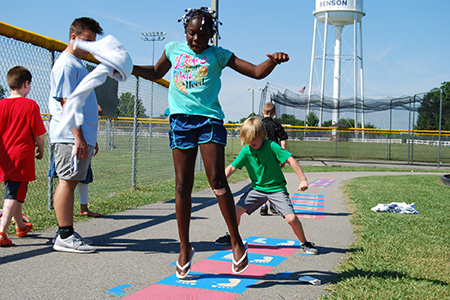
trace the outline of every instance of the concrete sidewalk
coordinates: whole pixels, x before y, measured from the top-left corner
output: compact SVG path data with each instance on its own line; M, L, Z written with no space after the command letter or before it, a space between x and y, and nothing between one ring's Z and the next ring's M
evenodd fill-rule
M0 266L2 271L0 299L121 299L134 294L162 280L174 275L175 267L171 264L178 259L179 246L174 205L174 200L142 206L123 212L75 224L75 230L85 237L91 238L97 250L94 254L72 254L53 251L51 241L55 232L55 228L37 233L33 232L26 238L11 237L16 247L0 247ZM327 285L335 280L333 268L341 262L355 238L340 186L347 180L359 176L382 175L400 175L406 173L344 172L330 173L306 173L310 184L318 179L335 180L328 188L310 187L304 194L323 194L325 208L323 219L300 218L308 240L315 243L320 254L316 256L302 255L304 251L298 250L274 268L265 276L246 288L242 293L234 294L236 299L315 299L326 293ZM193 261L193 270L198 263L223 249L214 245L215 239L226 233L226 226L212 191L208 190L193 194L193 203L191 229L191 242L196 251ZM241 236L245 239L251 236L296 240L290 226L279 215L260 216L259 211L250 216L243 215L240 227ZM291 197L297 190L299 182L294 173L285 173ZM248 186L249 182L241 182L230 185L236 201ZM320 279L323 285L299 284L298 278L306 275ZM141 299L160 299L152 296Z

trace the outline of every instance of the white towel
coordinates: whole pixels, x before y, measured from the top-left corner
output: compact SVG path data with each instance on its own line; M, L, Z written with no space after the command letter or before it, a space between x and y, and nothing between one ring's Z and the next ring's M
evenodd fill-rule
M75 145L72 148L70 164L70 173L72 174L78 171L78 162L76 154L76 151L77 149Z
M388 212L404 214L419 214L415 207L415 203L410 204L406 204L405 202L401 203L393 202L389 204L379 204L371 209L372 211L377 212Z
M102 84L106 81L107 75L119 81L126 81L131 75L133 64L131 58L120 42L113 35L109 35L98 41L93 42L78 40L74 40L74 48L79 48L91 52L94 57L101 62L98 66L83 79L68 98L64 106L63 115L61 125L56 134L59 135L64 131L68 131L72 129L79 128L83 122L83 116L82 109L88 96L94 89ZM114 73L115 69L118 72Z
M119 41L112 35L109 35L98 41L92 42L80 40L74 40L74 49L78 48L77 47L89 52L99 61L114 70L114 69L118 71L116 74L110 73L111 77L119 81L126 81L131 75L133 68L133 63L128 53Z

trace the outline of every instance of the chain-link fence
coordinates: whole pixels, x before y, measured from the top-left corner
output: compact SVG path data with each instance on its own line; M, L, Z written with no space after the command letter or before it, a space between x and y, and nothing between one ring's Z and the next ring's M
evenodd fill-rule
M90 184L89 195L89 201L111 197L120 192L136 187L143 187L169 180L174 178L173 163L170 149L168 145L168 136L169 126L168 121L162 118L167 105L168 82L156 83L133 77L126 82L120 83L109 78L103 85L96 89L96 93L99 104L102 108L103 114L99 121L98 139L99 153L92 159L92 167L94 174L94 182ZM16 28L0 22L0 85L5 92L5 97L10 93L6 80L6 74L9 69L17 65L22 65L29 69L33 76L31 91L27 97L35 100L39 105L44 122L47 129L49 124L48 102L50 90L50 76L52 65L64 48L64 43L53 40L51 45L44 48L38 45L47 42L47 38ZM40 210L52 207L53 192L58 181L46 176L53 155L52 148L48 141L48 137L46 133L46 150L44 158L36 163L36 181L30 183L24 210ZM129 118L118 117L118 103L122 99L141 104L140 110L149 118L141 118L133 117L134 110ZM96 65L92 59L83 61L89 70L95 69ZM0 192L3 196L4 187L0 186Z
M276 105L277 116L291 116L296 120L301 121L302 125L311 125L306 122L310 113L314 113L317 117L319 127L285 126L293 143L288 143L289 149L297 157L330 157L350 159L364 159L395 160L404 161L410 164L417 162L426 162L435 163L438 168L444 163L450 164L450 151L449 147L450 131L438 130L416 130L419 109L426 98L433 93L442 101L442 90L436 89L430 92L396 98L374 99L335 99L313 95L309 96L291 91L268 83L261 93L260 110L266 102L272 102ZM332 113L337 110L339 122L331 124ZM436 114L436 123L443 124L440 117ZM443 114L442 103L440 109L439 116ZM383 129L372 128L375 124ZM328 121L328 125L323 125Z
M137 187L143 187L173 179L174 175L173 161L168 139L169 125L164 113L168 105L167 101L168 85L167 81L151 82L133 77L126 82L120 83L108 78L105 84L96 89L96 94L103 113L99 120L98 141L100 152L92 159L92 167L94 174L94 182L90 184L89 195L90 201L112 197L118 193ZM296 157L303 158L333 157L351 159L366 159L399 160L411 163L418 161L444 163L450 163L449 132L423 131L416 131L409 125L408 130L397 130L392 127L392 120L414 124L414 114L409 113L397 116L398 110L390 110L390 114L381 116L391 121L389 129L354 128L285 126L289 136L288 148ZM17 65L22 65L28 68L33 76L31 92L28 97L35 100L40 107L45 126L49 125L48 99L50 90L50 73L53 64L65 47L64 43L33 34L0 22L0 93L4 89L7 97L9 90L6 81L6 74L9 69ZM46 176L53 154L51 146L47 139L44 159L36 162L36 181L30 183L24 211L35 211L44 210L52 207L53 194L57 181ZM228 131L228 142L226 153L237 154L241 148L239 137L240 124L226 124ZM305 106L296 105L305 99L300 97L300 102L277 106L278 116L285 114L293 114L299 119L305 119ZM117 117L124 101L131 101L135 108L131 117ZM260 107L275 93L275 89L266 87L261 96ZM95 60L91 59L84 64L91 70L95 68ZM199 158L197 172L204 170ZM4 188L1 184L0 194L4 194Z

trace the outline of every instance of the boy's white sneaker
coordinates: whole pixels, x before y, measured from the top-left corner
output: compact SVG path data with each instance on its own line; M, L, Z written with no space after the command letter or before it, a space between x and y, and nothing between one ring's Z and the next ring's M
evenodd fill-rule
M60 235L58 235L53 246L53 249L57 251L65 252L80 253L91 253L95 251L95 248L91 246L86 244L85 242L72 235L66 239L61 239Z

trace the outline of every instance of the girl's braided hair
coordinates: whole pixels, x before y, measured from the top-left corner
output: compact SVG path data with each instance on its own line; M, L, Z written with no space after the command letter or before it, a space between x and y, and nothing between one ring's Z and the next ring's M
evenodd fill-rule
M218 19L215 11L208 7L202 7L199 9L195 9L189 8L184 11L186 12L177 22L182 22L185 30L190 20L197 18L202 20L202 23L200 29L204 29L202 28L205 23L209 23L211 27L212 35L216 34L220 40L220 36L218 30L218 26L222 24Z

